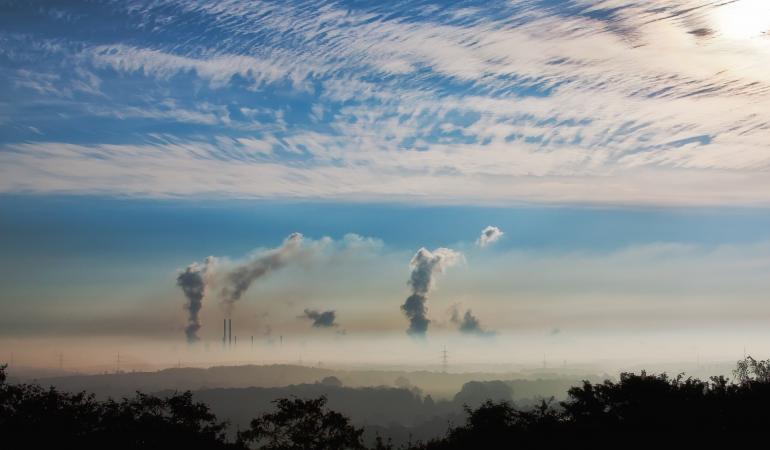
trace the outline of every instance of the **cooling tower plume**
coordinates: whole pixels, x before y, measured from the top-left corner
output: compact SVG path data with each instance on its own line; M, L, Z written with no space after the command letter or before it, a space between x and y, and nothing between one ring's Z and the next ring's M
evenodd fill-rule
M412 271L408 284L412 292L401 307L402 310L409 320L410 324L407 333L413 336L424 337L427 331L430 321L427 317L427 296L434 286L436 274L443 273L446 269L462 260L462 256L459 252L446 248L438 248L432 252L422 247L411 259L410 266Z
M223 286L220 291L219 298L230 315L234 303L238 301L254 282L266 275L285 266L293 261L307 256L310 250L303 251L302 247L303 237L301 233L293 233L286 238L281 246L261 253L229 271L222 276Z
M182 290L187 300L185 308L188 312L188 320L185 329L186 338L188 343L193 343L199 340L197 333L201 326L199 315L202 308L207 286L207 280L206 273L214 260L209 256L204 264L193 263L178 275L177 280L177 284Z
M480 236L476 242L477 246L483 248L496 242L505 234L500 228L493 226L488 226L483 229Z
M336 313L334 310L324 311L323 312L315 310L305 309L302 317L309 319L313 321L312 325L313 327L322 328L336 327L338 325L335 323L336 317Z

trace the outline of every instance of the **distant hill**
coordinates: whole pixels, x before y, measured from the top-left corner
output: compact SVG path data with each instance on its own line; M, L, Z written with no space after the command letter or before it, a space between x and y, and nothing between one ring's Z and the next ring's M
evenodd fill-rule
M435 399L452 399L465 383L477 381L510 380L514 399L555 396L559 398L564 396L567 388L584 379L599 379L594 375L579 376L573 375L560 377L556 374L490 373L475 372L469 373L446 373L425 371L355 370L339 370L292 365L244 365L240 366L217 366L209 368L173 368L152 372L127 372L93 375L76 375L45 377L34 380L44 385L52 385L67 391L89 390L101 398L130 396L136 391L153 392L167 390L199 390L204 389L258 387L267 388L316 383L327 377L337 377L345 387L400 387L418 391L424 395L430 395Z
M94 375L71 375L40 378L37 382L71 392L84 390L95 393L99 399L129 397L138 391L167 395L175 391L191 390L196 400L205 402L219 418L230 421L230 433L246 428L252 418L271 410L273 399L296 397L310 399L324 395L328 397L329 407L350 417L353 423L365 429L365 440L371 443L376 435L391 437L396 444L417 440L426 440L444 435L450 425L465 421L464 405L476 408L487 399L514 401L519 407L530 407L543 398L564 398L569 388L586 379L596 380L596 376L576 377L560 377L554 373L448 373L425 371L343 370L290 365L244 365L203 368L174 368L151 372L128 372Z

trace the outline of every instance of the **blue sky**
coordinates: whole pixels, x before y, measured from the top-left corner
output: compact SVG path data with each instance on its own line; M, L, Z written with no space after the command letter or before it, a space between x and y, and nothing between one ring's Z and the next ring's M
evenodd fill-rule
M761 277L769 264L763 250L770 240L770 211L765 209L645 208L416 206L396 203L347 203L235 200L194 200L120 199L104 197L18 195L1 197L0 243L4 249L1 265L7 283L3 304L6 331L19 332L19 325L27 324L31 333L39 333L35 316L28 316L28 307L43 313L48 305L70 300L81 305L131 303L141 296L160 296L164 305L181 309L182 299L172 283L175 271L210 254L238 261L256 250L274 247L295 230L316 241L326 236L341 241L348 232L382 241L376 252L381 261L369 261L364 277L373 278L388 272L385 296L395 311L406 284L409 257L419 248L453 247L467 255L466 265L457 271L467 273L463 289L473 293L491 268L502 277L507 272L520 270L521 264L553 265L553 279L542 280L543 286L501 285L511 298L553 289L574 296L618 283L613 289L635 294L651 279L679 278L680 287L662 287L661 297L700 293L701 260L708 260L726 273L713 277L718 290L727 290L742 277L732 273L743 254L756 265L744 275ZM576 285L560 287L561 283L574 284L569 268L558 265L573 258L584 259L598 265L594 274ZM492 223L506 232L502 239L484 250L473 244L482 228ZM612 266L619 255L629 267L623 281L616 281ZM346 291L341 308L349 301L365 305L371 301ZM284 308L283 304L251 299L255 308ZM333 274L333 283L350 284L345 270ZM674 268L654 268L661 258L674 260ZM478 307L486 302L482 294L472 302ZM732 254L721 262L719 255L726 250ZM652 270L650 274L635 276L634 271ZM742 286L753 291L765 284ZM218 310L215 301L209 307Z
M524 332L546 337L555 328L581 333L661 330L758 329L770 310L763 300L768 284L770 228L770 122L770 4L762 0L604 1L333 2L163 1L32 2L0 1L0 262L5 278L0 307L0 340L44 332L78 336L143 334L178 340L185 320L181 293L174 283L177 271L212 254L233 267L250 261L300 231L320 260L290 268L258 284L240 308L252 327L314 334L297 317L304 307L335 309L349 336L382 333L404 336L405 320L399 308L408 292L409 261L419 248L449 247L464 255L461 262L436 275L429 310L437 333L456 333L449 311L472 309L486 328L499 334ZM222 315L213 297L204 304L202 337L213 340L219 330L204 326ZM483 228L492 225L503 230L503 239L484 249L474 244Z
M484 226L494 224L504 229L508 235L495 247L501 251L514 248L538 251L607 251L652 242L673 242L711 246L726 244L741 244L770 240L770 211L763 209L695 209L536 207L416 206L393 203L372 203L368 204L234 200L221 201L116 199L107 197L35 196L5 196L0 199L0 206L6 213L0 219L4 248L16 256L32 251L65 257L75 254L94 256L114 255L119 258L138 259L168 255L173 258L192 258L217 253L234 256L254 248L271 246L295 230L315 237L330 236L338 238L347 233L378 237L391 246L401 249L444 246L473 240Z
M430 203L548 203L736 206L768 204L768 127L764 114L768 100L768 5L760 0L666 2L567 1L451 2L229 2L4 2L1 23L0 79L5 87L0 98L0 156L3 192L76 193L150 197L187 196L404 201Z

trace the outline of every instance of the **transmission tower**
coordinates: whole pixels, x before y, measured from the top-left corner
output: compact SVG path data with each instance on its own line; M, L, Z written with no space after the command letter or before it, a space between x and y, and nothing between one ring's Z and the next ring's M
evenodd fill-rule
M448 363L448 353L446 349L446 346L444 346L442 352L441 351L442 371L443 373L447 373Z

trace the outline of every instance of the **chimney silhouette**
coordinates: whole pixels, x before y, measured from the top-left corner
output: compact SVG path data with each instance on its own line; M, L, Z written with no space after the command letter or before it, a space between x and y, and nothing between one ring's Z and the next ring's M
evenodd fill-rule
M228 337L228 345L232 345L232 320L230 319L228 319L229 328Z

